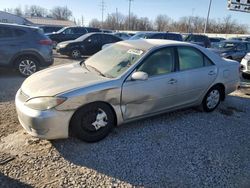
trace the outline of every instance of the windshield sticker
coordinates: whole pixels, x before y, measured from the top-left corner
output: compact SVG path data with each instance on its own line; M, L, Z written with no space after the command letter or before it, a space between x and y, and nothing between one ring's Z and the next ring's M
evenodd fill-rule
M143 51L142 50L134 49L129 49L127 52L127 53L136 55L140 55L139 56L143 54Z

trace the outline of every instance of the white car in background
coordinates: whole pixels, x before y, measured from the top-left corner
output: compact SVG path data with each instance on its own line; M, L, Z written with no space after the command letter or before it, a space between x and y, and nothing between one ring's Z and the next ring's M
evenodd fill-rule
M249 53L242 59L241 64L242 76L245 77L248 75L249 77L250 75L250 53Z

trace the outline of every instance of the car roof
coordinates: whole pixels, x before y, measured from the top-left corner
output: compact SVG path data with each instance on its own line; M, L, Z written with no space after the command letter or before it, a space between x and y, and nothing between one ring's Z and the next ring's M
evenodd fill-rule
M114 37L117 37L115 36L114 35L110 33L96 32L90 32L92 33L87 33L83 36L90 36L98 34L99 35L106 35Z
M146 51L151 49L155 47L158 47L168 45L179 45L183 44L187 45L192 46L192 44L184 42L175 41L171 40L170 40L152 39L140 39L136 40L126 40L118 43L127 46L129 46L135 48L141 49Z
M170 32L164 32L150 31L144 31L140 32L137 32L136 35L139 34L175 34L180 35L180 33Z
M0 23L0 26L2 26L12 27L15 28L13 27L20 28L35 29L40 29L38 27L25 25L14 24L8 23Z

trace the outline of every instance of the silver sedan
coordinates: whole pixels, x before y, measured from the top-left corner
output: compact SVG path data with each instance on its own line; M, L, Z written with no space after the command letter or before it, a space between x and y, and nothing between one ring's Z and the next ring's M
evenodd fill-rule
M17 93L15 102L19 120L21 124L27 132L34 136L47 139L53 139L66 138L70 136L74 136L88 142L95 142L104 138L116 125L120 125L127 122L178 109L195 106L201 106L205 112L212 112L226 96L228 94L236 90L239 84L239 63L231 60L222 59L217 55L199 46L191 44L180 42L161 40L136 40L134 41L125 41L117 43L106 48L85 61L85 62L63 65L54 67L38 72L26 79Z

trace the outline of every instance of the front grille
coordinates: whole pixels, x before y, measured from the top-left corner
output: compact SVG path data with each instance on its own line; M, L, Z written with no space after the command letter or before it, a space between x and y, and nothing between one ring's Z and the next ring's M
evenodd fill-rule
M29 98L30 97L21 90L20 91L20 92L18 96L19 100L22 102L26 102Z

